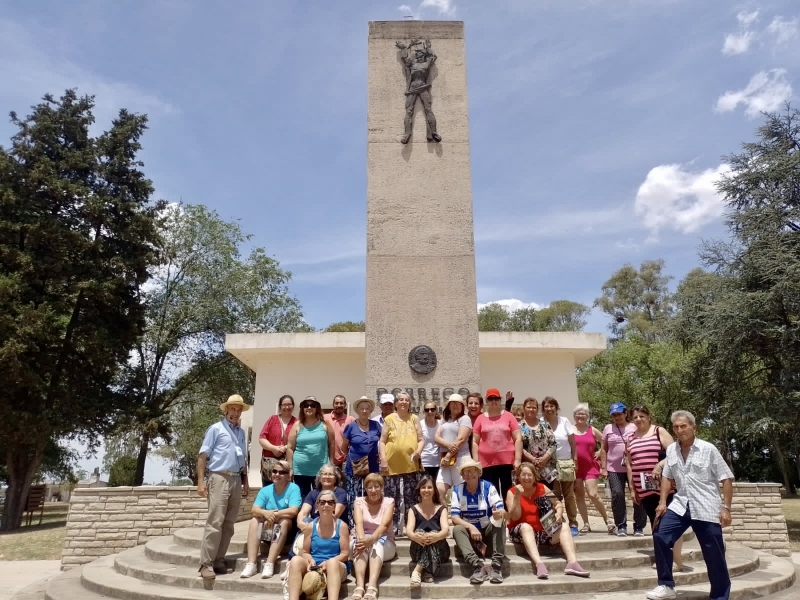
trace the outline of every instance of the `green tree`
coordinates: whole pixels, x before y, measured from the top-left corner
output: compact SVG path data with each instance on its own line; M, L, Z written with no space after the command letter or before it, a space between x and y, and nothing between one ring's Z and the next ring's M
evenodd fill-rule
M170 411L192 387L213 379L223 364L234 359L224 352L225 335L234 333L287 332L307 329L298 301L287 292L290 273L281 269L277 261L269 257L262 248L254 248L246 258L241 257L241 246L252 237L243 232L237 223L223 221L217 213L198 205L184 205L167 210L162 229L162 264L153 271L145 292L146 322L145 330L125 371L121 384L131 399L131 405L121 426L121 432L134 432L139 440L135 486L143 483L146 457L150 447L160 439L169 442L171 437Z
M538 310L532 307L525 307L511 311L498 303L491 303L481 307L478 313L478 321L479 331L502 331L517 332L550 331L581 331L586 324L585 318L589 312L589 307L579 303L565 300L555 300L545 307Z
M158 233L155 221L162 205L149 201L153 190L137 157L147 118L121 109L108 131L92 137L94 99L69 90L59 99L47 94L24 120L11 112L11 122L17 129L9 148L0 147L0 377L5 401L0 405L0 454L4 457L9 485L2 522L3 531L19 528L29 487L42 463L48 443L66 436L82 435L91 441L111 427L124 398L114 383L118 371L142 330L141 288L156 257Z
M673 312L672 298L668 286L672 277L663 274L664 260L645 260L638 270L628 263L614 273L602 286L602 295L595 300L594 306L599 307L611 317L610 330L616 340L631 334L637 334L649 341L654 341L663 335L666 324Z
M134 485L137 463L136 458L131 456L121 456L114 461L109 470L109 479L108 483L109 487L130 486Z
M330 325L323 330L325 332L365 332L365 322L363 321L356 322L350 321L345 321L341 322L337 322Z

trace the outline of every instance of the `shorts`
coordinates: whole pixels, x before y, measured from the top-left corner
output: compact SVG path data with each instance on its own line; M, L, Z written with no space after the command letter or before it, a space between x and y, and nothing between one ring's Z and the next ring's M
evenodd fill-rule
M523 541L521 534L521 529L522 523L520 523L509 529L509 536L512 542L522 545ZM537 545L553 544L552 539L544 530L534 530L534 534Z
M442 483L451 487L451 488L461 484L463 480L456 466L444 467L443 465L439 470L438 474L436 478L436 483Z
M396 546L394 541L389 539L386 535L382 535L378 541L374 543L370 552L374 552L376 556L383 562L394 559L396 552ZM353 556L354 548L356 540L355 538L351 538L349 549L351 557Z

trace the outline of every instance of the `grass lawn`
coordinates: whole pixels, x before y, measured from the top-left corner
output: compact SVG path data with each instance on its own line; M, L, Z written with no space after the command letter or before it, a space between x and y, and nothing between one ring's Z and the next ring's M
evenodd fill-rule
M23 521L23 527L17 531L0 534L0 560L60 560L65 536L67 514L69 503L46 503L41 525L39 525L39 515L35 513L31 526L25 526Z
M800 552L800 498L795 497L793 498L786 498L782 500L783 510L786 518L791 546L793 552Z

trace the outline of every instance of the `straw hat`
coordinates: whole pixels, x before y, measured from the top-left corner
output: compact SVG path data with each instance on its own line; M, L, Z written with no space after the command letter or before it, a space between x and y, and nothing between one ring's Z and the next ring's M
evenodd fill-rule
M452 394L448 397L447 404L454 402L461 403L464 408L466 411L466 403L464 399L460 394L456 393Z
M250 405L246 404L241 396L237 394L229 396L226 402L220 404L220 409L222 412L226 412L227 408L231 406L240 406L244 412L250 409Z
M470 457L466 457L461 460L458 466L459 473L463 473L463 470L467 468L476 468L479 472L479 476L482 475L482 465Z
M366 396L362 396L362 397L358 399L355 403L355 408L358 409L359 405L364 402L368 403L370 407L370 411L374 411L375 407L375 401L372 399Z

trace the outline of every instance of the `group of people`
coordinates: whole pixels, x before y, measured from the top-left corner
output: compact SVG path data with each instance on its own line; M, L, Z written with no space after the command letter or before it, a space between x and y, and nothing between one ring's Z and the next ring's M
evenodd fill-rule
M588 578L577 559L573 537L590 531L586 497L595 505L611 535L627 536L626 485L634 504L634 535L643 535L648 517L653 533L659 586L646 596L652 600L675 597L672 561L681 570L680 538L688 526L693 526L710 568L713 561L712 598L726 598L729 590L721 532L730 503L732 475L714 447L696 438L694 416L681 410L672 415L672 428L680 441L676 445L667 429L653 424L647 407L610 406L611 423L601 431L592 426L588 406L579 404L573 412L574 423L560 415L557 399L545 397L540 418L537 399L525 399L519 420L512 414L513 394L507 391L505 406L498 389L490 388L486 394L450 395L442 412L432 401L424 403L422 419L410 411L412 398L406 393L380 395L380 416L372 417L376 403L365 395L355 402L356 417L348 416L345 397L335 397L332 412L324 416L319 402L311 396L301 402L299 419L293 416L294 399L287 395L280 399L278 414L267 420L258 439L262 447L262 487L253 507L248 536L248 560L241 577L255 576L261 540L271 543L261 572L264 579L273 576L278 555L289 541L291 561L283 575L287 597L296 600L302 591L312 600L326 589L330 598L337 598L341 583L352 570L356 581L353 600L376 600L381 565L395 556L395 539L402 535L409 539L412 562L411 587L431 581L451 555L447 539L451 535L472 571L470 583L501 583L506 538L524 545L536 576L545 580L549 574L537 548L543 544L560 545L567 559L565 574ZM250 408L237 395L220 406L226 417L209 428L199 453L198 472L211 471L207 483L198 484L198 493L209 496L209 514L202 548L200 574L205 578L231 572L224 559L240 501L249 491L246 474L244 437L237 423L243 410ZM613 522L609 521L596 483L606 476L612 499ZM724 504L710 502L711 486L723 482ZM697 476L710 480L706 488L698 490ZM708 518L720 504L716 520ZM705 505L696 505L699 493ZM584 520L579 531L577 514Z

